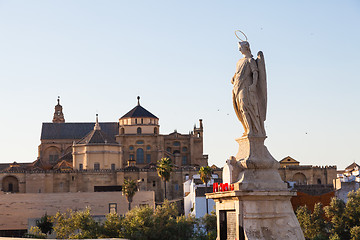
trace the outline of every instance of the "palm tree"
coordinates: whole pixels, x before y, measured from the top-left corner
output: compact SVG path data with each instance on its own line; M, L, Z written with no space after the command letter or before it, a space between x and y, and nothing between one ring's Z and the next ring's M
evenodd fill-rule
M135 194L138 189L137 184L134 180L124 178L124 183L122 188L122 192L123 194L126 198L129 204L128 208L129 212L131 208L131 203Z
M171 159L167 158L160 158L162 159L158 161L157 170L158 176L164 181L165 191L165 198L163 199L166 199L166 182L169 181L172 170L173 172L173 167L174 167L172 163Z
M203 167L200 168L199 172L201 181L205 184L206 188L205 188L207 193L208 192L207 185L208 183L211 179L212 175L212 171L211 167L207 166ZM206 210L208 214L208 200L206 197Z

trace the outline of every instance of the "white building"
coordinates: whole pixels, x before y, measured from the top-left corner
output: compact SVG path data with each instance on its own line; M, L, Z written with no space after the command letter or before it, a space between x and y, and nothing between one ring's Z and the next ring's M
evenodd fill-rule
M184 211L185 215L190 214L197 218L201 218L207 213L206 206L206 200L205 193L208 192L208 193L212 192L212 186L214 182L219 182L220 180L217 174L212 174L212 179L208 182L207 186L208 186L206 191L205 185L200 179L200 174L194 175L192 179L188 179L183 183L184 195ZM208 214L215 209L215 203L213 199L208 199Z
M360 166L358 165L354 162L354 163L348 166L342 173L338 173L337 175L337 179L335 179L333 184L335 189L336 189L336 197L337 197L341 199L345 202L347 202L347 197L348 193L352 191L356 191L359 189L360 181L360 177L359 172Z

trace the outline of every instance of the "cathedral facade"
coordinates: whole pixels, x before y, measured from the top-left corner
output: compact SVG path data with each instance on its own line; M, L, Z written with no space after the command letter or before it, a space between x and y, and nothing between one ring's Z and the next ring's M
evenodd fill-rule
M97 192L120 191L125 177L138 181L139 189L145 191L155 191L155 202L163 202L164 190L163 183L157 174L156 167L157 161L164 157L170 158L175 166L174 171L167 186L167 197L174 200L183 198L183 182L187 179L198 173L199 167L208 165L207 155L203 155L203 124L201 119L189 134L182 134L175 131L169 134L160 134L160 127L159 120L156 116L140 105L139 96L137 105L115 122L99 122L97 115L94 123L81 122L71 123L66 122L59 98L56 106L52 122L42 124L40 143L38 150L38 157L33 163L24 163L0 164L0 189L5 192L36 193L85 192ZM220 173L220 169L214 169L215 171Z

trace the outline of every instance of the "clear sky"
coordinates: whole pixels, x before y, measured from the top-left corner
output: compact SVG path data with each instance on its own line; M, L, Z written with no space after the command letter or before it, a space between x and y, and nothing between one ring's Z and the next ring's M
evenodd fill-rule
M136 96L141 95L141 104L160 119L160 133L167 134L173 132L188 133L201 117L204 123L204 153L209 155L209 164L223 165L228 157L237 153L237 144L234 140L243 134L242 126L236 117L232 105L230 80L234 73L236 61L242 57L238 50L234 30L240 29L247 34L254 57L260 49L265 53L268 81L268 115L265 123L268 137L265 143L272 155L278 160L290 155L302 164L321 165L337 165L340 170L355 161L360 164L360 128L359 124L360 114L360 1L333 0L315 1L223 1L199 0L165 1L47 0L0 0L0 104L1 134L0 143L1 153L0 162L30 162L36 160L42 122L51 122L57 96L61 95L66 122L90 122L95 120L95 114L99 113L100 121L114 122L137 104Z

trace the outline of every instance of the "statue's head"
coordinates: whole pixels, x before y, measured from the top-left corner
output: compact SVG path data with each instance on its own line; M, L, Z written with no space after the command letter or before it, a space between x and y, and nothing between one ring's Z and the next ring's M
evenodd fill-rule
M239 51L244 55L251 55L250 45L249 42L245 41L242 41L238 43L239 47Z

